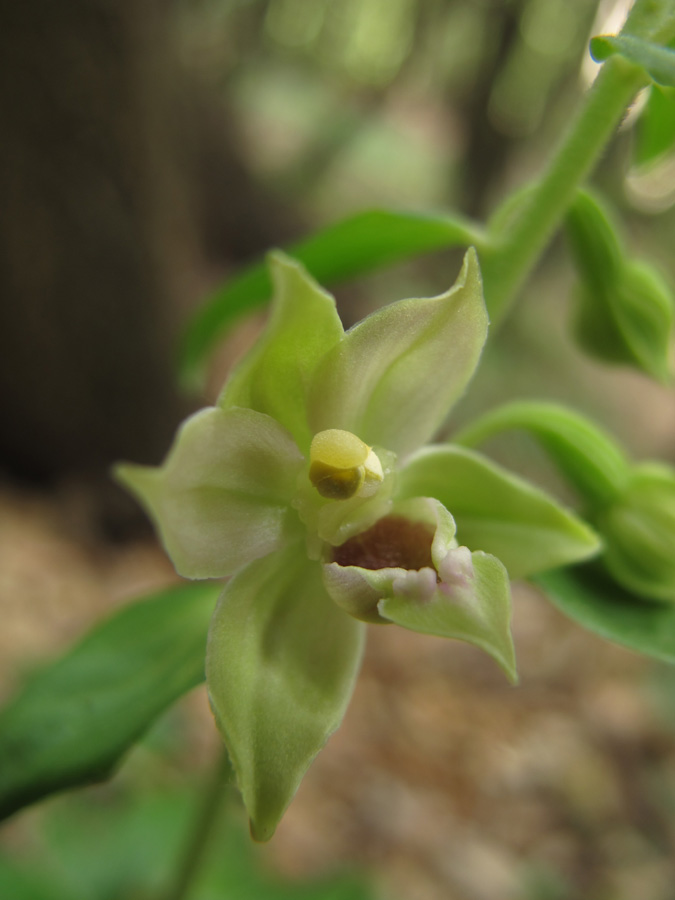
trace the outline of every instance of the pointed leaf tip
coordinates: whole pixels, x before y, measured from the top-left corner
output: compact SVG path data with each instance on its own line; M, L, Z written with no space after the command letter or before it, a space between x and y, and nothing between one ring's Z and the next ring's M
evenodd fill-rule
M270 839L310 763L340 723L349 701L361 659L364 626L337 608L324 592L319 564L308 562L303 544L299 543L240 570L224 589L210 626L206 663L207 684L212 708L229 752L251 823L251 833L258 842Z
M222 408L237 406L250 408L273 417L290 432L303 452L307 452L312 435L307 423L307 391L317 365L342 336L343 330L332 295L322 289L299 263L280 251L274 251L267 256L274 291L271 314L265 331L254 346L235 369L223 388L218 404Z
M470 248L456 282L448 291L436 297L402 300L380 309L353 327L327 355L318 369L310 394L309 418L315 432L337 427L352 432L371 446L382 446L403 456L427 441L442 424L452 406L464 391L475 370L486 338L488 322L482 291L482 284L476 251Z

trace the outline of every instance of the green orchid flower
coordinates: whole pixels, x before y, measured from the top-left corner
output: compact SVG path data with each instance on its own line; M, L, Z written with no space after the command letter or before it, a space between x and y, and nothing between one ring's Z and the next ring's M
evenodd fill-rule
M544 494L472 451L445 445L424 448L468 384L481 354L488 328L477 256L470 249L455 286L438 297L402 301L383 308L344 333L333 299L293 260L276 253L269 258L275 295L267 330L229 378L216 406L196 413L184 423L163 467L119 466L117 474L147 508L180 575L190 578L230 577L215 610L208 639L206 673L211 706L229 751L256 840L270 838L310 763L344 716L361 660L366 623L394 623L414 631L466 641L486 651L515 680L508 567L515 576L585 558L597 550L597 540L586 526Z

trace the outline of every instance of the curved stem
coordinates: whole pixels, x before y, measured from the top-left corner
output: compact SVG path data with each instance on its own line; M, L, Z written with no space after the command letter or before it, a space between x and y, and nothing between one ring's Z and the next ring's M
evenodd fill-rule
M494 324L506 315L518 291L530 273L564 217L576 191L594 168L627 109L640 89L650 82L644 70L615 55L604 63L578 115L542 177L522 195L510 215L498 214L492 219L492 244L488 243L481 259L485 284L486 301ZM665 44L675 36L675 0L636 0L621 33Z
M625 488L630 477L630 464L620 447L612 437L590 420L571 410L554 403L534 401L516 401L494 409L471 423L453 437L453 443L472 448L505 431L524 430L537 440L562 473L588 503L596 509L614 500Z
M178 867L173 883L166 895L165 900L187 900L196 877L200 870L205 858L213 828L216 823L223 796L233 777L233 770L227 751L223 748L220 758L211 776L206 782L200 806L195 819L193 828Z
M484 255L483 269L486 299L493 322L502 319L508 311L515 296L550 240L572 201L576 190L593 169L635 95L649 81L643 71L616 56L604 64L576 121L542 177L523 199L522 205L501 232L496 234L493 248Z

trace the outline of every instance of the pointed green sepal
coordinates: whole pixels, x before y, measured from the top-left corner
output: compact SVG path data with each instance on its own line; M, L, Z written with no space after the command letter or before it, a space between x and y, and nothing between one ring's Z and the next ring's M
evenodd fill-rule
M311 390L308 415L313 432L334 428L350 431L371 446L382 446L400 455L407 454L428 440L444 421L450 408L463 392L475 370L486 338L488 321L483 298L481 278L476 251L469 249L456 284L444 294L433 298L403 300L383 308L354 326L327 355L319 367Z
M226 408L232 406L248 407L272 416L288 430L306 453L312 436L308 429L306 412L308 387L317 364L331 347L341 338L343 331L333 297L321 288L300 264L280 252L269 255L269 268L274 291L270 320L262 337L236 368L226 383L219 399L219 406Z
M309 272L321 283L333 284L367 273L398 261L436 250L445 250L453 246L482 245L486 237L478 224L457 215L418 213L378 209L360 212L331 224L292 244L288 249L290 255L304 264ZM232 279L219 287L188 323L180 359L180 378L186 389L194 390L203 383L205 363L217 342L240 316L267 302L270 294L269 278L262 263L258 262L248 266Z
M479 454L457 446L437 446L424 448L413 455L399 472L398 497L435 496L451 513L457 525L457 540L471 549L481 549L498 557L505 565L511 578L525 577L557 567L586 559L600 551L600 540L586 524L544 492Z
M163 465L157 468L125 464L117 465L115 477L138 498L155 522L164 545L178 572L187 578L211 578L229 575L243 564L284 546L300 530L300 522L290 505L303 459L291 436L272 418L250 409L205 408L184 422Z
M341 721L350 698L362 653L364 626L337 608L327 595L322 582L320 565L307 561L303 544L297 544L241 569L225 588L214 614L209 633L206 663L206 676L211 705L234 766L255 840L269 840L312 760Z

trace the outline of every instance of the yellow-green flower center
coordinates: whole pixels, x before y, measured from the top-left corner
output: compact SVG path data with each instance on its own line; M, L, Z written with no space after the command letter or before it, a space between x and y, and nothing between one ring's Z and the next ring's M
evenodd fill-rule
M311 442L309 477L313 485L322 496L333 500L348 499L356 495L367 496L374 494L384 477L380 459L374 451L354 434L340 429L329 429L316 434Z

